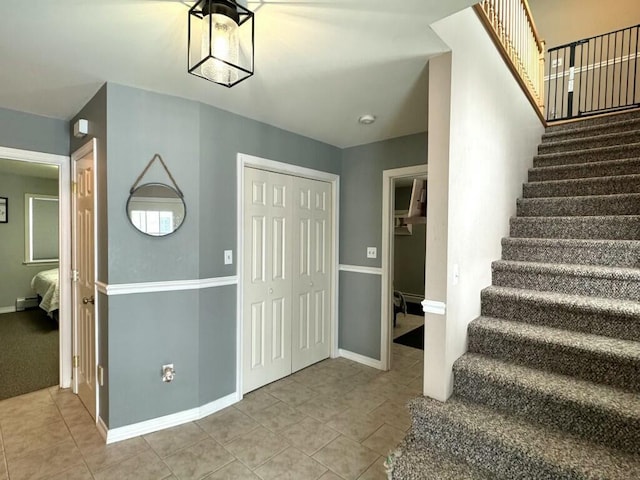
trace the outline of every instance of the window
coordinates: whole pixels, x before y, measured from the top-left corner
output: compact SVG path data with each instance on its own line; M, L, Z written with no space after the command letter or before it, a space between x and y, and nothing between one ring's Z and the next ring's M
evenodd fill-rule
M58 251L59 233L59 204L57 196L33 194L25 194L25 263L51 263L58 262L59 255Z

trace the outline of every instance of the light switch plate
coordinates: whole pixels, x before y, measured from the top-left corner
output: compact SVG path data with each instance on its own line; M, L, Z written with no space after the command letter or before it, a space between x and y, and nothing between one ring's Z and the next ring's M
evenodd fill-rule
M377 258L377 247L367 247L367 258Z
M224 253L224 264L227 265L233 264L233 254L232 250L225 250Z

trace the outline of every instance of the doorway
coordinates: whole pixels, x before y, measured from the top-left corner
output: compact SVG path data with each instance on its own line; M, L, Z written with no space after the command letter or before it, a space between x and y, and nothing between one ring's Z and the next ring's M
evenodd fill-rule
M411 309L410 305L417 305L424 297L424 253L426 249L426 238L423 243L421 252L419 245L413 245L425 235L419 236L426 227L426 192L427 164L383 171L382 254L381 355L383 370L392 369L393 353L392 347L394 338L424 325L424 313L418 308ZM421 258L412 263L408 259L399 258L397 263L394 255L396 239L415 250L417 257ZM409 262L404 272L396 272L396 267ZM397 198L403 205L396 205L396 189L402 189ZM400 323L404 323L405 332L398 329ZM403 251L403 256L411 255L410 251ZM422 276L422 286L418 285L420 280ZM400 279L402 273L405 277Z
M58 187L44 194L38 191L41 187L36 188L34 182L25 188L35 191L16 193L3 198L0 219L8 235L8 226L16 225L19 218L25 227L19 233L24 249L21 263L25 270L35 270L33 278L27 280L26 294L15 299L12 305L2 307L28 313L32 318L27 321L39 321L41 326L48 322L57 322L58 338L57 352L58 362L57 384L62 388L70 388L72 373L70 265L70 172L69 157L32 151L0 147L0 160L12 163L13 174L20 173L32 178L29 172L40 172L35 174L38 178L49 177L49 182ZM43 290L30 293L28 289L41 286ZM36 275L42 273L44 278L42 282L36 282ZM50 240L52 236L57 237L56 247ZM57 213L57 222L51 220ZM56 249L58 259L54 258Z
M325 358L337 356L337 248L338 176L331 174L250 156L238 154L238 328L237 389L243 394Z

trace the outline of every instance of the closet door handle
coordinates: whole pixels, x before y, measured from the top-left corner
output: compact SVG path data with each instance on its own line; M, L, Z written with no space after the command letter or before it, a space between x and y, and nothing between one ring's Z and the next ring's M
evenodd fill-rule
M273 294L273 288L269 288L269 294Z
M312 282L311 281L309 285L312 287L314 286L314 283Z

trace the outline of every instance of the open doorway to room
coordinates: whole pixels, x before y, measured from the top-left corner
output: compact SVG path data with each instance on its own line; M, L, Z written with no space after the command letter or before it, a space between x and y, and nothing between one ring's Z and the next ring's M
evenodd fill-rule
M406 368L407 353L410 359L422 359L424 347L424 314L420 303L424 298L426 237L426 192L427 164L383 171L383 233L382 256L382 354L383 366L389 369ZM422 370L422 365L412 367Z
M60 283L60 269L68 263L68 256L64 225L68 225L67 205L68 195L61 194L61 188L69 185L63 175L68 172L67 157L4 148L0 147L0 262L3 274L0 279L0 359L4 373L0 388L0 400L24 394L52 386L69 386L71 377L69 306L67 302L68 291Z
M413 204L412 197L421 196L426 177L405 177L394 180L394 229L392 254L393 258L393 276L392 280L393 296L393 342L399 344L424 350L424 315L421 304L424 299L426 227L426 216L422 212L418 215L409 216L409 207Z

